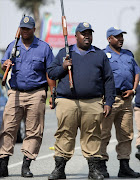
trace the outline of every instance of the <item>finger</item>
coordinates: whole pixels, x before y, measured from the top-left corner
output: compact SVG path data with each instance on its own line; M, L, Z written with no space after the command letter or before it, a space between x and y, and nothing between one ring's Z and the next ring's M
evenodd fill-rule
M106 112L104 115L105 119L107 116Z
M129 97L128 96L128 95L124 95L123 98Z
M70 59L69 58L68 54L65 59L66 60Z
M106 118L109 114L110 113L106 112L105 117Z
M50 109L52 109L52 104L49 105Z

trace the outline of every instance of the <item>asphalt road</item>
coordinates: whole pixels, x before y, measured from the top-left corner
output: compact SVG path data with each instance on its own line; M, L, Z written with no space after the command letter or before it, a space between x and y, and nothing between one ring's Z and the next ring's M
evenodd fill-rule
M42 180L46 180L48 179L48 175L51 173L55 166L53 157L54 153L54 151L48 148L53 146L55 141L54 136L57 126L57 122L55 114L55 110L51 110L48 108L46 109L45 128L43 142L37 159L31 163L31 170L34 175L34 178L29 178L27 179ZM82 156L80 148L79 139L79 132L78 134L76 144L75 152L74 155L71 160L67 163L66 167L66 171L67 179L72 180L86 180L88 175L88 167L86 159ZM20 176L21 172L21 167L22 163L23 155L20 150L21 146L21 144L15 144L14 154L10 159L8 169L9 167L9 177L3 178L0 179L13 180L20 180L24 179L24 178ZM114 129L113 127L112 132L112 138L108 147L108 151L110 156L110 160L107 162L108 170L110 174L110 180L113 179L118 179L117 175L118 173L119 167L119 163L116 157L115 147L116 143ZM136 147L135 149L135 144L136 132L137 134L136 127L135 129L134 127L135 137L133 141L133 145L130 163L131 169L132 167L135 171L140 172L140 163L135 157ZM135 122L134 125L135 127Z

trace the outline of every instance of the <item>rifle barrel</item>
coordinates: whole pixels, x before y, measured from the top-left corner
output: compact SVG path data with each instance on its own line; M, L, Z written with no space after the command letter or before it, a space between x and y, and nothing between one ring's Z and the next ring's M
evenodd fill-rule
M61 1L61 4L62 16L65 16L64 9L63 0L59 0Z
M69 47L68 44L67 35L68 35L67 31L67 27L66 18L64 13L64 9L63 0L60 0L61 2L62 18L62 23L63 33L65 41L66 57L67 55L70 59ZM73 84L72 75L71 66L68 66L69 80L70 88L72 89L73 88Z

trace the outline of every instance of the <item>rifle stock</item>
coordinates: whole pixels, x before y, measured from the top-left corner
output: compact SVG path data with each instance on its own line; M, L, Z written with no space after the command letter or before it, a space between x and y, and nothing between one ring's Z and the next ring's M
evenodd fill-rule
M20 37L20 28L18 28L18 29L15 36L15 42L11 52L10 57L9 59L12 60L12 58L16 56L16 48L18 41ZM3 77L2 81L2 85L5 86L6 80L7 79L8 73L11 67L11 64L8 64Z
M64 11L63 0L60 0L61 2L62 18L62 23L63 33L65 41L66 56L69 58L70 58L69 48L68 44L67 35L68 35L67 31L67 27L66 18L64 14ZM73 87L73 82L72 75L71 66L68 66L69 81L70 88L72 89Z
M10 70L11 64L8 64L3 77L2 81L2 85L5 86L6 81L9 70Z

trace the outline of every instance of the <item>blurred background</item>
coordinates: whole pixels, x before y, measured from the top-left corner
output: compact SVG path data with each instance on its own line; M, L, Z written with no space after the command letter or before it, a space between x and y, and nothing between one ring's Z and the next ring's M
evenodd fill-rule
M91 0L63 0L64 5L64 9L67 22L68 36L68 41L69 45L75 43L75 29L79 22L89 22L92 26L94 30L93 39L93 45L94 45L102 49L106 47L107 43L106 34L107 29L113 26L120 28L128 33L124 37L125 41L123 47L129 49L134 53L136 62L140 65L140 0ZM23 15L30 15L34 17L36 22L36 36L49 43L53 50L55 56L60 48L64 47L64 40L62 32L61 21L62 14L61 11L61 5L60 0L29 0L31 1L23 0L0 0L0 10L1 14L0 19L0 59L1 59L6 48L10 42L14 40L15 35L21 19Z

